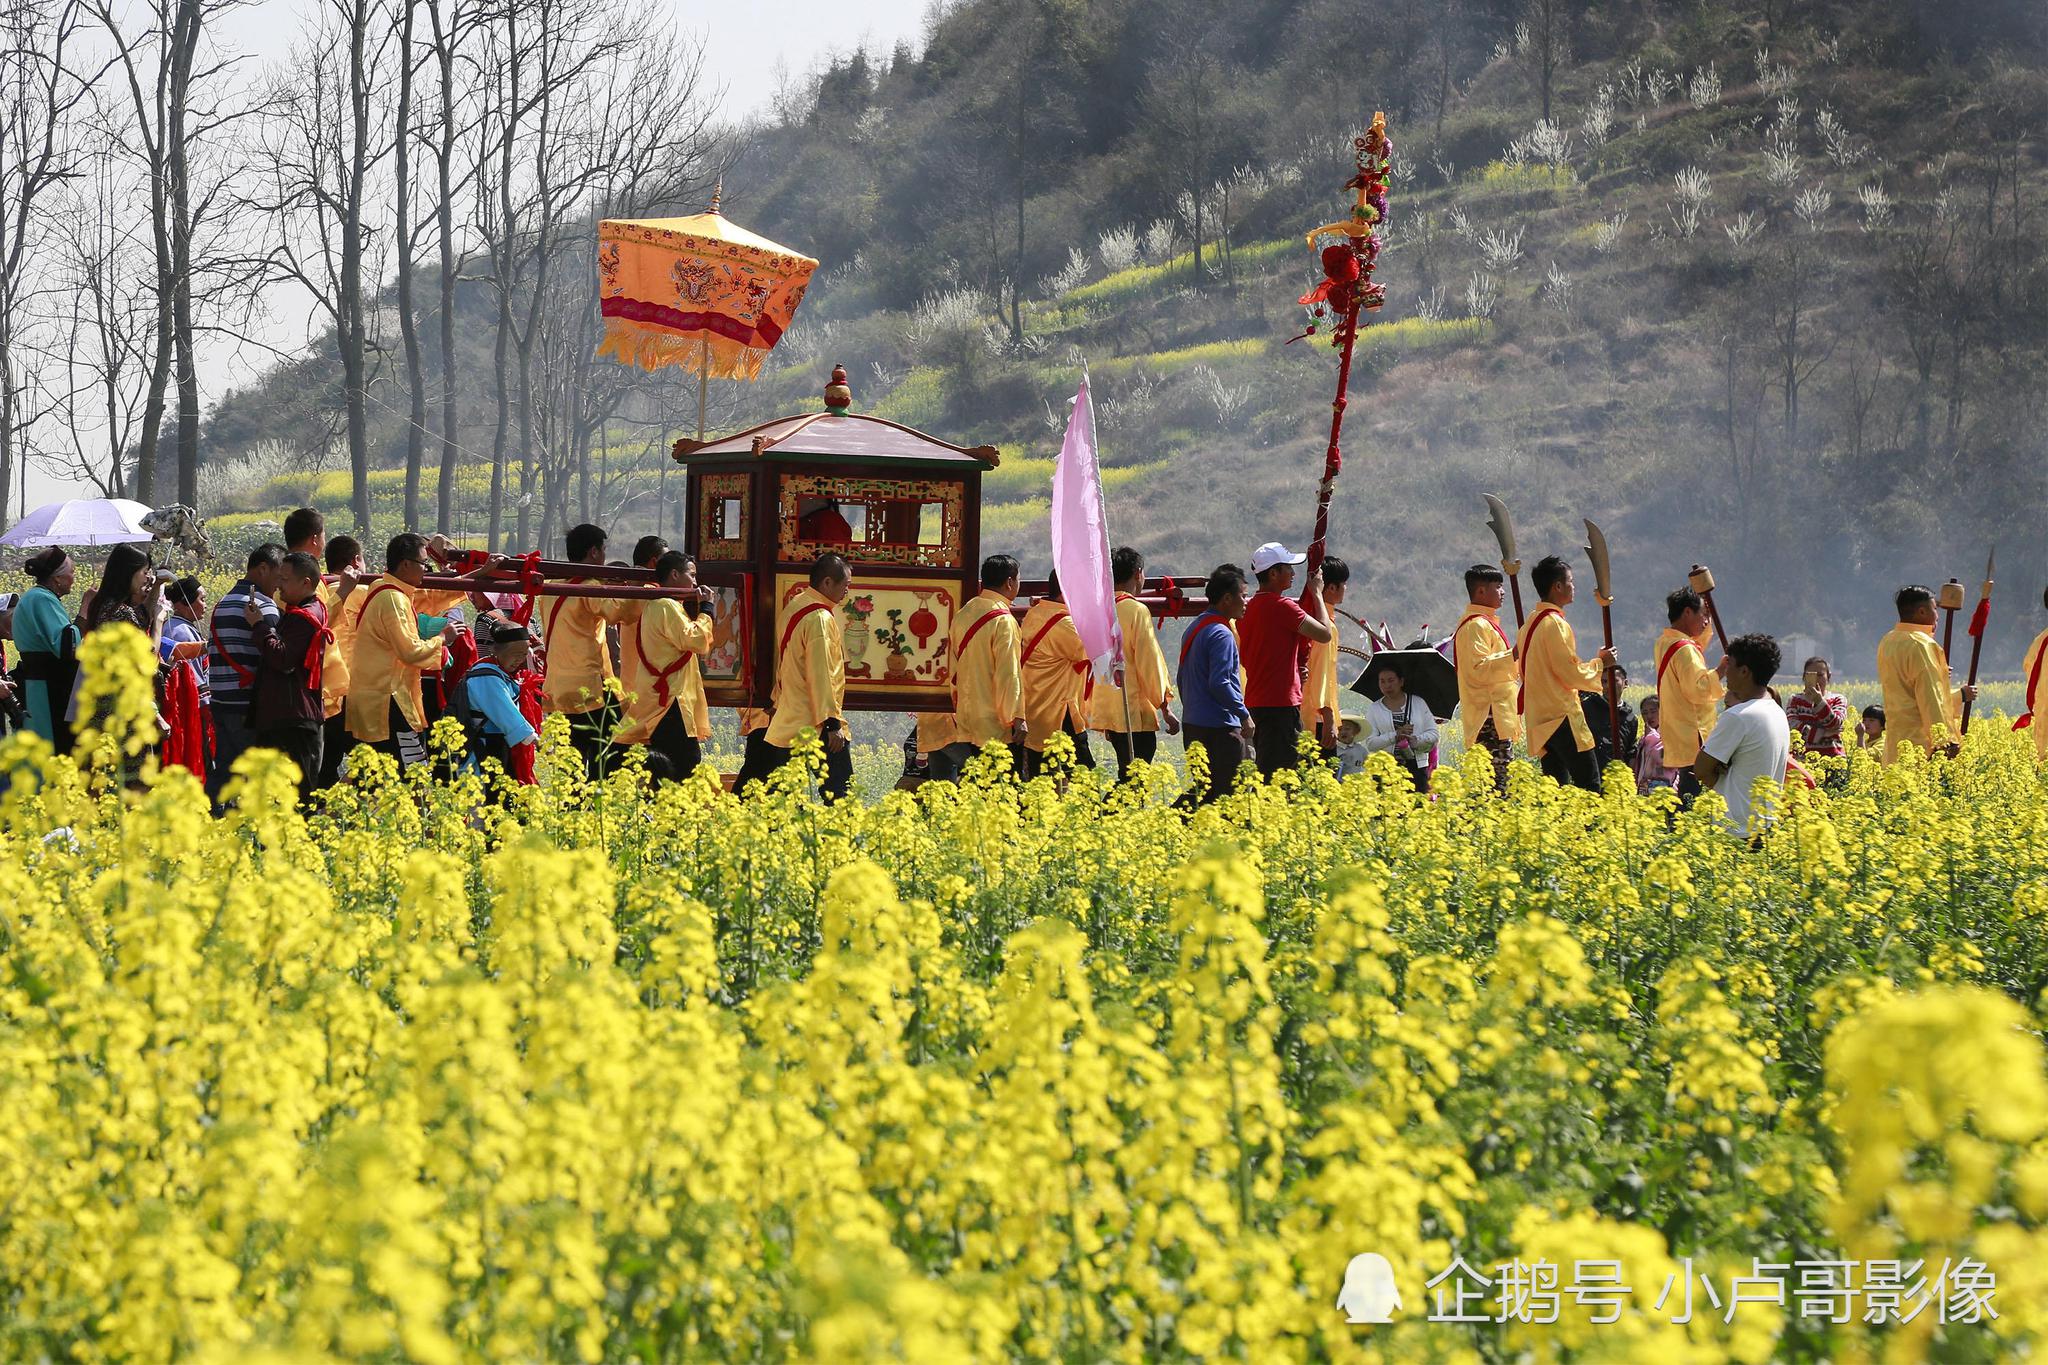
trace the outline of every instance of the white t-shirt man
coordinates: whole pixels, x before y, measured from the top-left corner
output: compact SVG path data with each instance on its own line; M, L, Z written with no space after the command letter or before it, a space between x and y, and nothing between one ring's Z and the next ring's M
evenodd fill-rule
M1783 711L1767 694L1726 707L1701 749L1727 769L1713 787L1726 801L1728 826L1739 835L1750 834L1751 788L1756 778L1767 777L1781 785L1786 777L1789 754L1789 724Z

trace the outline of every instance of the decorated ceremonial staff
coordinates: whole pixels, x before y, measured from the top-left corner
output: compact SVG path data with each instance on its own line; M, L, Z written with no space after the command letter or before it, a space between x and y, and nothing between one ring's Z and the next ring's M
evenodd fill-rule
M1983 639L1986 628L1994 584L1995 545L1988 555L1979 601L1966 631L1973 640L1967 678L1967 688L1961 716L1960 732L1967 735L1975 698L1974 691L1977 681Z
M1319 236L1339 233L1344 241L1323 248L1319 259L1325 278L1298 301L1313 310L1313 320L1297 340L1313 335L1326 313L1336 316L1330 343L1341 352L1324 472L1319 487L1313 537L1307 553L1306 574L1313 580L1324 559L1329 510L1335 479L1341 468L1340 437L1360 312L1381 309L1386 289L1371 279L1383 242L1378 230L1385 220L1392 146L1385 132L1385 114L1376 112L1368 132L1354 140L1356 174L1345 186L1357 192L1351 218L1319 227L1306 235L1311 247Z
M1944 655L1952 658L1954 617L1963 606L1965 599L1965 589L1960 579L1952 577L1939 588L1937 604L1944 615L1942 646Z
M1691 569L1688 578L1688 586L1700 595L1718 642L1724 654L1728 648L1728 639L1713 595L1716 585L1713 575L1705 565L1695 564Z
M1613 598L1609 551L1602 532L1589 518L1584 522L1588 540L1585 549L1594 570L1596 586L1596 599L1602 610L1603 646L1610 652L1615 648L1611 609ZM1608 705L1609 719L1609 734L1618 751L1620 736L1619 694L1614 675L1614 666L1610 663L1606 668L1603 680L1603 691Z
M1500 497L1486 493L1483 498L1490 510L1489 523L1501 550L1500 566L1509 584L1518 631L1524 622L1524 611L1518 576L1521 565L1517 552L1514 530L1507 506Z

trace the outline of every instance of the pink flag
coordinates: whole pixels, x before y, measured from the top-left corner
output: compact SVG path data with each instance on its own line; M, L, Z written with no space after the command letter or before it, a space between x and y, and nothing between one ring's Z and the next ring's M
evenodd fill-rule
M1105 677L1113 663L1121 657L1121 637L1116 616L1109 541L1097 457L1092 405L1085 368L1053 476L1050 515L1050 534L1053 564L1077 631L1098 677Z

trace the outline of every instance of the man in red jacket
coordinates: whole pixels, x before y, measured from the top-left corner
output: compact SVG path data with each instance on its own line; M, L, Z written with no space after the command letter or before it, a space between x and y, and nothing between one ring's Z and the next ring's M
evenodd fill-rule
M321 687L323 662L332 634L318 596L321 578L320 565L310 554L295 551L284 556L279 582L284 611L276 620L265 619L252 600L244 608L258 655L250 717L257 745L282 752L299 765L301 799L306 801L317 787L322 765L324 706Z

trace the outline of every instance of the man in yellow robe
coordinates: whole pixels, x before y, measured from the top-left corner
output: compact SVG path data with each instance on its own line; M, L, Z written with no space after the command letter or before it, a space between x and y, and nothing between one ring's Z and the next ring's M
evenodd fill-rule
M2024 715L2015 723L2017 728L2031 728L2038 760L2048 761L2048 721L2037 720L2036 713L2043 705L2048 705L2048 629L2044 629L2033 641L2026 652L2022 662L2021 676L2024 681L2023 703ZM2043 605L2048 609L2048 590L2044 590Z
M346 608L362 584L369 577L358 540L345 535L328 539L323 550L327 571L336 581L322 583L317 594L329 620L332 637L322 665L324 726L321 786L330 786L339 780L340 765L348 748L344 705L350 686L350 666L357 620L356 613Z
M1563 611L1576 598L1572 567L1558 556L1548 556L1536 564L1530 577L1542 604L1526 619L1518 641L1521 716L1530 754L1539 759L1543 771L1554 780L1597 791L1600 786L1591 731L1584 718L1580 693L1601 693L1605 670L1615 664L1615 650L1604 647L1593 660L1581 661L1577 655L1575 635Z
M710 736L709 713L697 657L712 647L715 620L699 595L686 598L634 599L635 610L621 626L621 671L627 702L625 722L613 742L618 746L645 744L650 751L650 769L659 780L684 781L702 761L701 743ZM697 595L696 560L681 551L663 552L653 565L658 586Z
M1021 767L1021 747L1026 736L1019 657L1019 629L1010 607L1020 588L1021 568L1015 557L998 554L985 559L981 572L982 590L954 615L948 639L956 738L933 756L931 776L957 782L967 762L991 742L1011 745Z
M1332 629L1329 640L1309 642L1304 672L1301 729L1313 737L1322 753L1332 756L1336 748L1340 699L1337 661L1339 648L1336 610L1344 600L1350 574L1348 564L1341 558L1328 556L1321 565L1323 614Z
M1659 710L1659 729L1665 766L1680 769L1677 790L1681 798L1688 801L1701 790L1693 770L1703 744L1712 732L1724 692L1728 662L1724 655L1715 668L1708 668L1703 655L1711 627L1702 595L1687 586L1667 595L1668 626L1656 642L1653 653Z
M812 562L808 587L790 600L778 615L776 660L771 719L763 739L769 773L790 762L797 739L808 729L822 737L826 754L826 772L820 790L827 801L845 797L852 779L852 763L844 715L845 673L841 625L836 609L850 588L850 568L844 556L829 551Z
M1090 703L1091 727L1105 735L1119 763L1118 781L1127 780L1133 761L1156 761L1158 731L1163 727L1168 735L1178 733L1180 725L1167 706L1172 697L1172 681L1152 614L1137 596L1144 579L1144 559L1133 547L1119 547L1112 556L1116 612L1123 645L1123 660L1116 680L1096 683Z
M571 742L584 760L591 779L602 777L612 734L620 720L619 706L605 686L615 675L606 633L608 623L622 615L620 602L601 597L555 596L542 610L546 654L542 696L544 709L568 716ZM607 533L593 524L580 524L569 529L566 536L567 558L577 564L604 565Z
M349 662L350 682L344 705L345 726L349 738L393 755L403 768L424 759L425 710L421 688L421 671L438 664L445 648L439 632L422 639L417 628L420 614L438 615L466 599L465 591L422 591L428 541L415 533L402 533L387 545L387 572L350 598L353 644ZM473 572L481 578L487 566Z
M1086 735L1091 664L1065 601L1055 572L1048 579L1048 595L1031 605L1019 626L1019 661L1022 702L1026 728L1023 778L1027 780L1040 771L1047 742L1054 733L1066 733L1075 745L1077 766L1095 767Z
M1976 695L1975 687L1952 687L1948 658L1933 634L1938 617L1934 591L1922 585L1908 585L1894 595L1899 623L1882 638L1877 653L1877 668L1885 709L1884 762L1895 762L1901 741L1914 743L1930 753L1934 747L1933 726L1945 726L1944 753L1952 755L1959 750L1961 705Z
M1458 679L1460 708L1466 745L1486 749L1493 763L1497 790L1505 792L1512 744L1522 733L1518 707L1519 687L1516 650L1498 616L1505 590L1505 573L1495 565L1475 564L1464 573L1468 603L1454 631L1452 656Z

